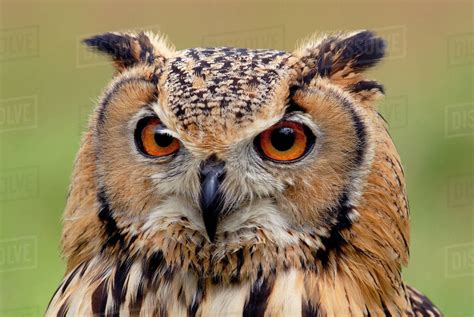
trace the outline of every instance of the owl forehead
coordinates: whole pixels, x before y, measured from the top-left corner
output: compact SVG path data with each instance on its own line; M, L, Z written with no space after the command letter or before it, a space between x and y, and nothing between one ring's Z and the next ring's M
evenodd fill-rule
M196 48L184 50L177 56L168 61L165 73L164 85L167 93L166 107L173 115L178 128L182 130L199 130L204 131L211 130L219 134L221 128L227 130L234 126L243 126L255 120L263 108L272 104L276 90L281 84L288 67L289 54L281 51L271 50L258 50L221 47L223 48Z

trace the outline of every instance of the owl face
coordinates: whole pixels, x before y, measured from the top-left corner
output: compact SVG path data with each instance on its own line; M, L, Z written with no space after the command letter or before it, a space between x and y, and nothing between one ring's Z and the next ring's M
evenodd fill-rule
M63 252L68 261L67 275L53 299L49 311L53 315L127 314L197 316L239 314L358 316L367 315L404 315L425 310L433 305L418 296L410 303L410 295L401 279L401 266L407 263L409 238L408 210L403 169L383 119L373 104L383 93L383 86L364 77L363 72L378 62L384 55L384 42L371 32L362 31L351 34L336 34L313 40L291 53L277 51L228 48L196 48L177 52L153 34L106 33L84 40L87 45L113 57L117 72L96 107L77 157L64 217Z
M105 34L85 40L86 44L112 56L118 72L102 98L90 123L90 132L95 170L92 182L97 186L100 219L111 236L124 228L130 233L143 230L155 231L182 228L202 237L210 244L229 243L229 236L239 241L254 238L257 230L264 230L270 242L285 244L291 243L293 231L328 236L333 228L348 226L357 218L357 211L351 207L358 204L372 159L374 142L371 102L382 93L382 87L375 82L363 80L360 73L383 57L383 41L366 31L354 34L329 36L290 54L281 51L226 48L199 48L177 51L168 48L162 40L150 34Z

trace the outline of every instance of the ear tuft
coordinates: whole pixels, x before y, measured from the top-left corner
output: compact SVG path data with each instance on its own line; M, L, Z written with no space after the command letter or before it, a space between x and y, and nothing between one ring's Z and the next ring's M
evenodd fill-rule
M314 78L325 78L365 101L371 100L375 100L384 93L383 86L374 81L367 80L361 75L365 70L375 65L385 56L386 48L386 44L384 40L368 30L354 33L348 34L333 34L327 35L319 39L309 41L294 53L299 58L302 65L302 83L310 85Z
M367 31L363 31L347 35L343 34L328 35L318 40L309 42L296 52L296 55L300 57L305 66L313 76L332 77L336 75L340 77L345 77L353 73L359 73L368 68L373 66L384 57L386 48L385 41L381 38L376 36L373 32Z
M115 63L116 68L120 71L140 63L152 64L158 62L164 62L165 59L170 56L174 49L166 43L166 40L154 34L142 32L136 34L130 33L112 33L108 33L100 34L83 40L84 44L100 52L111 56Z
M386 49L386 44L384 40L373 33L369 31L363 31L340 41L335 44L335 51L341 51L341 56L338 61L338 66L351 65L352 71L359 72L367 68L372 67L384 57ZM338 71L337 67L334 71Z

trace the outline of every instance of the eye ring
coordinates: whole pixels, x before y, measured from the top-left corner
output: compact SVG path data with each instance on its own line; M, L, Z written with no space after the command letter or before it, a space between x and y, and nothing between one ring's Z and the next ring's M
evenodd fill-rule
M312 131L305 125L301 123L293 121L281 121L259 134L254 140L254 145L259 155L264 159L277 163L293 163L301 160L308 154L315 144L316 137Z
M147 157L156 158L167 157L177 153L180 148L180 141L166 133L159 131L163 126L160 120L156 117L147 117L138 121L134 134L135 144L140 153Z

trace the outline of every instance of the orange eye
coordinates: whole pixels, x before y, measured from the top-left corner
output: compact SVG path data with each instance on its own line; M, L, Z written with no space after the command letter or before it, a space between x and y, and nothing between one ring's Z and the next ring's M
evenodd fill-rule
M302 124L291 121L282 121L260 134L255 140L255 144L260 153L266 158L276 162L282 162L282 163L295 161L303 157L312 147L315 141L315 137L311 130Z
M152 118L146 118L139 121L135 134L135 138L137 145L141 152L147 155L155 157L161 157L170 155L178 151L180 147L180 142L175 138L164 132L160 131L163 126L158 118Z

